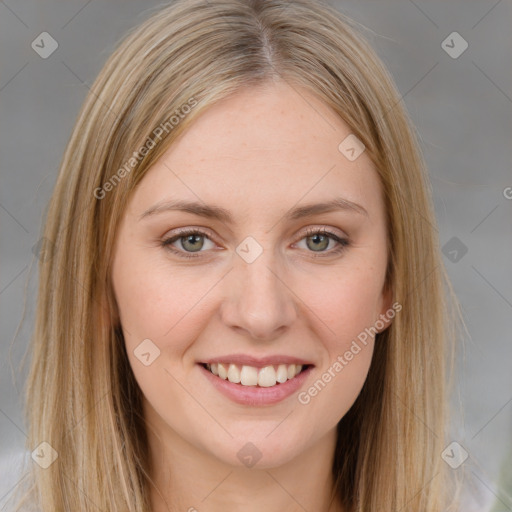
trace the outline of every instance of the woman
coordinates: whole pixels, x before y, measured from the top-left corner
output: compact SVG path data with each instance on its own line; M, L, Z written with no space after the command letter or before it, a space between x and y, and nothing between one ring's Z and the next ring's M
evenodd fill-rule
M186 0L162 9L130 34L109 59L91 89L69 142L48 211L44 235L51 257L41 259L39 300L27 399L29 446L36 464L27 499L43 510L152 510L308 510L338 512L396 511L433 512L455 509L448 465L440 457L446 447L445 366L450 361L456 305L440 259L426 171L397 91L377 57L347 19L328 6L307 0L223 1Z

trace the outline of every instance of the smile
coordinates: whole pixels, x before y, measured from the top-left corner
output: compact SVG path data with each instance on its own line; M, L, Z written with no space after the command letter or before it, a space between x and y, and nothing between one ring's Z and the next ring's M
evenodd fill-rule
M275 365L269 365L261 368L245 365L239 365L232 363L209 363L202 365L213 374L224 380L227 380L232 383L244 386L249 386L270 387L285 383L300 374L308 365L283 364Z

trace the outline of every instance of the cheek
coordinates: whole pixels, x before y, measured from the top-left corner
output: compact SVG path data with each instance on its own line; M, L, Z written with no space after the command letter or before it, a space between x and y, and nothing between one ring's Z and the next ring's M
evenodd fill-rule
M172 361L182 361L188 349L203 327L201 322L202 310L201 297L205 296L213 284L209 279L191 280L175 269L172 273L168 267L160 262L138 257L136 251L128 252L118 256L113 267L112 281L119 312L128 358L136 380L145 396L161 410L182 409L180 389L173 377L182 382L181 368L173 366ZM167 392L162 394L164 388Z
M315 280L315 286L309 279L305 288L299 292L301 297L308 297L305 301L323 325L331 348L341 349L366 328L373 326L380 313L382 292L384 277L384 272L372 266L348 267L335 274L331 273L323 278L319 275Z
M299 398L299 402L305 406L321 412L328 423L335 424L343 417L353 404L359 394L366 379L372 358L374 345L374 324L379 314L378 309L382 288L383 274L370 266L358 267L350 267L350 271L338 273L337 279L319 279L313 291L310 286L307 303L317 320L318 336L323 343L327 356L318 372L316 378ZM305 297L306 290L302 290L300 295Z
M138 257L136 252L125 254L116 260L113 271L113 282L121 323L126 333L125 337L128 347L133 348L144 339L150 338L162 349L174 348L179 351L179 340L190 339L191 330L200 330L200 320L202 309L201 299L205 296L214 284L214 280L205 276L200 279L194 278L179 269L172 269L160 261L152 261ZM166 343L171 347L166 347ZM189 320L193 317L194 321Z

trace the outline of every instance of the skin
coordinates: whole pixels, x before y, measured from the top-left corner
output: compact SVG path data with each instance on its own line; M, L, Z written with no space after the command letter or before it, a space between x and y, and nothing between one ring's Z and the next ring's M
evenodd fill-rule
M307 390L350 346L353 340L392 306L384 286L387 261L385 209L378 175L365 152L351 163L337 148L351 130L336 114L306 90L279 81L243 91L214 105L193 123L147 173L134 192L122 218L115 244L112 280L130 363L144 395L144 413L148 429L152 476L158 490L152 493L153 510L244 511L344 511L332 495L333 483L330 475L336 439L335 427L355 401L366 379L373 351L373 339L307 404L298 403L297 393L276 404L263 406L238 405L215 390L196 363L232 352L259 356L285 354L304 358L316 366L300 391ZM233 215L233 225L182 211L166 211L139 219L142 213L159 201L170 198L202 202L224 208ZM295 207L329 200L340 196L365 208L367 215L341 209L294 220L283 219L286 212ZM181 258L162 245L162 241L175 235L178 228L198 227L212 234L189 245L186 236L171 246L184 254L199 254L198 258ZM312 243L305 233L308 228L324 228L350 240L350 245L336 255L337 241ZM250 265L236 253L236 247L249 235L261 245L263 253ZM133 353L143 339L151 339L161 354L147 367ZM263 454L256 465L249 469L236 457L239 450L249 441Z

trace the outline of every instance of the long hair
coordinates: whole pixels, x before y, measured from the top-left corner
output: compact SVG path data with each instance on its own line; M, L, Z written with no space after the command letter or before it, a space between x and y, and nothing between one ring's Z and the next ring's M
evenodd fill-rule
M65 152L44 223L45 257L39 261L39 291L26 394L26 420L29 426L27 446L31 451L42 442L48 443L59 456L46 470L35 466L30 494L44 512L103 510L141 512L150 510L150 485L147 436L142 414L141 393L128 363L111 281L111 265L118 224L134 188L160 156L207 108L241 89L280 79L297 88L306 88L329 106L364 144L381 180L386 206L389 252L386 284L402 307L387 330L377 335L371 368L359 397L338 425L333 468L337 494L349 512L439 512L448 506L445 477L447 467L440 455L445 446L447 368L452 364L452 307L456 302L440 257L428 176L415 135L393 81L355 24L335 9L314 0L181 0L157 12L125 37L103 67L85 100Z

